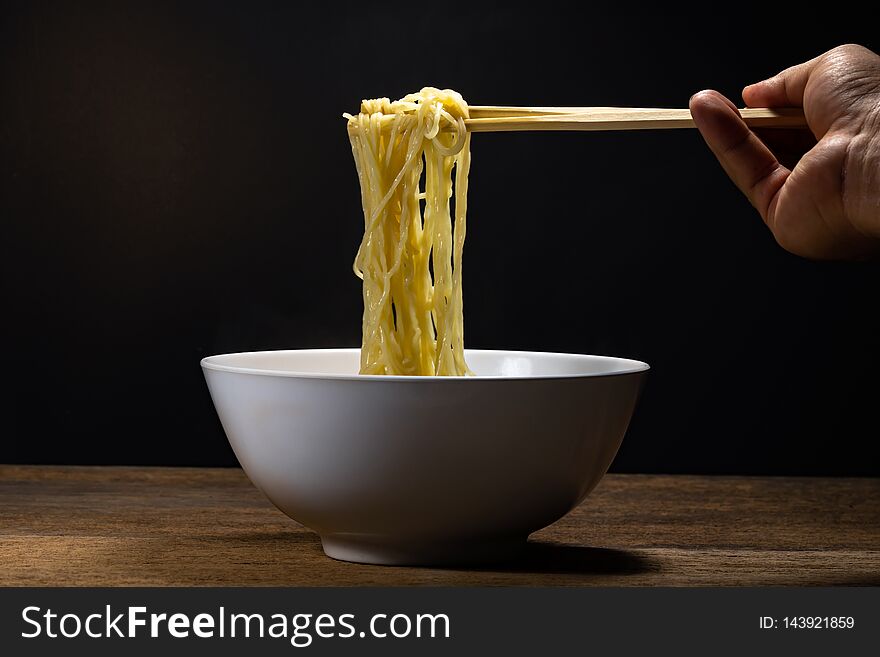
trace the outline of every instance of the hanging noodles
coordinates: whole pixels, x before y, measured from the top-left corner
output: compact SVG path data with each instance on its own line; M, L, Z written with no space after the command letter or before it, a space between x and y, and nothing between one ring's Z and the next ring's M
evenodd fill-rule
M464 359L461 276L462 249L466 231L467 179L470 163L470 137L463 122L468 116L468 106L457 92L428 87L392 103L386 98L363 101L358 116L347 115L350 140L360 182L365 228L363 239L354 262L354 271L363 281L364 306L360 373L365 374L413 375L463 375L471 373ZM454 191L454 227L449 206ZM424 177L424 190L418 187Z

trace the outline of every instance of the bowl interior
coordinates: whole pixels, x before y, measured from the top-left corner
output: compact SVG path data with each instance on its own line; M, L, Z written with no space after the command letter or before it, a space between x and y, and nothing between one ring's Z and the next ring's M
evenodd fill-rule
M341 349L325 349L247 352L211 356L202 360L203 367L209 369L275 376L333 378L434 380L443 379L456 381L492 378L557 378L601 376L632 373L647 370L649 365L640 361L613 357L537 352L465 349L465 358L477 377L362 376L358 374L360 350L356 348Z

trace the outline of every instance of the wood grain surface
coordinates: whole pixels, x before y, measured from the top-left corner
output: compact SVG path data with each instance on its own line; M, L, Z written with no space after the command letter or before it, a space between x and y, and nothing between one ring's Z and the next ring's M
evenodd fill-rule
M633 475L608 475L580 507L555 524L533 535L528 552L517 561L469 568L428 568L369 566L334 561L324 556L317 536L280 513L250 483L240 469L0 466L0 586L87 586L245 585L272 586L370 585L588 585L611 586L762 585L880 585L880 479L773 478Z

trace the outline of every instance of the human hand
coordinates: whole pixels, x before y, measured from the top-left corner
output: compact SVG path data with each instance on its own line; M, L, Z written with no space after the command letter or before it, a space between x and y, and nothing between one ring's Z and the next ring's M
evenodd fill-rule
M690 109L696 125L730 178L749 199L782 247L797 255L818 259L859 259L880 253L880 56L859 45L843 45L802 64L787 69L772 78L747 86L742 94L747 107L803 107L810 132L793 129L753 131L743 122L734 104L715 90L701 91L690 99Z

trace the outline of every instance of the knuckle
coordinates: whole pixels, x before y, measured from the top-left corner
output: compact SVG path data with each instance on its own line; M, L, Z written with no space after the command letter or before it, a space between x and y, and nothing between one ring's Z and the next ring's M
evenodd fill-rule
M847 64L855 62L863 62L871 58L877 59L877 55L865 47L854 43L847 43L838 46L825 53L824 59L834 62L843 64Z
M863 48L857 44L851 43L847 43L838 46L832 49L827 53L830 55L834 55L840 57L846 57L855 54L861 54Z

